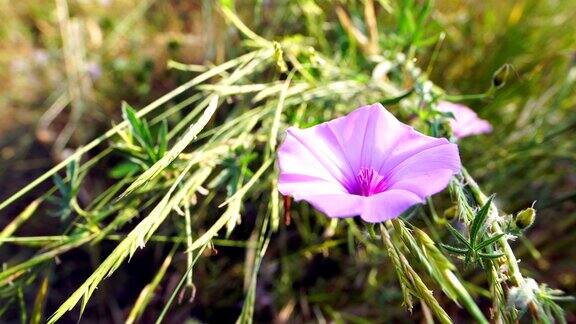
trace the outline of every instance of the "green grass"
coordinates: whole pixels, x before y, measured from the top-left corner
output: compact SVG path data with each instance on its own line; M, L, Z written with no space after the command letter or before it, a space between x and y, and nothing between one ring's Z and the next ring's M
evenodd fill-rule
M574 212L576 69L571 48L576 34L572 23L576 8L570 1L486 1L480 5L435 1L271 1L178 3L119 1L109 5L125 14L106 9L106 3L62 2L3 4L1 35L8 45L0 49L0 63L10 63L17 73L0 73L0 80L11 80L1 104L8 107L6 118L14 119L14 111L38 118L37 138L51 148L41 158L53 157L53 167L35 171L31 181L20 181L0 191L0 251L4 267L0 273L0 317L12 321L67 322L78 318L166 323L194 318L203 321L267 322L272 320L357 322L422 320L514 323L520 318L546 322L575 320L574 307L567 296L576 290ZM447 119L435 111L438 100L459 100L471 106L494 125L493 134L463 139L459 144L465 170L451 182L449 189L397 219L374 227L353 219L331 220L302 202L289 204L277 192L276 150L287 126L308 127L341 115L367 103L383 102L398 118L429 134L448 137ZM8 180L31 155L27 150L0 141L2 176ZM518 213L534 205L537 220L529 229L517 227ZM48 53L48 60L34 63L31 55L38 46ZM205 44L202 61L190 54L197 44ZM92 61L97 63L102 76L91 76L87 68Z

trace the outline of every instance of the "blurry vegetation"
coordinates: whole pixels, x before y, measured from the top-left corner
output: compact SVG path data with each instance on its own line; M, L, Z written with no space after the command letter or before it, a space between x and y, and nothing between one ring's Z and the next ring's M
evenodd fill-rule
M3 322L43 322L48 319L75 322L82 310L82 322L182 322L191 318L206 322L332 321L357 323L435 319L441 322L531 319L539 321L576 321L575 305L565 296L576 293L576 107L575 84L576 4L572 1L390 1L384 0L208 1L16 1L0 0L0 109L0 261L0 316ZM459 144L465 171L451 183L449 190L392 222L373 227L356 220L331 220L302 203L283 201L276 191L275 150L287 126L307 127L341 115L366 103L381 102L402 120L434 136L449 135L446 117L434 109L439 99L466 103L494 125L493 134L463 139Z

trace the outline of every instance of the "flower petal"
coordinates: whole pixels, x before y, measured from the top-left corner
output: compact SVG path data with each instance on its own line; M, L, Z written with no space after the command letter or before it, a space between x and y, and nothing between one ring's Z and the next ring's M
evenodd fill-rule
M399 121L379 103L371 105L360 107L346 116L333 120L327 124L341 148L351 167L355 175L363 168L367 168L371 167L375 169L379 168L391 151L401 139L403 135L413 129L409 126L404 124Z
M407 131L400 135L397 143L379 168L379 173L383 175L390 175L393 169L408 158L425 150L449 143L445 138L437 138L425 135L415 130L411 127L408 127Z
M412 192L422 198L432 195L444 189L447 185L453 175L459 172L461 164L457 146L448 142L443 138L443 144L432 147L421 151L407 158L391 170L389 178L387 178L389 185L388 189L400 189Z
M457 138L461 138L473 135L477 135L489 133L492 131L492 127L490 123L485 120L477 118L476 120L472 121L465 127L452 126L453 130L454 130L454 134Z
M371 196L367 197L349 194L330 194L308 195L304 198L295 196L296 201L303 199L309 203L316 209L333 218L351 217L360 215L362 219L368 222L374 223L392 219L399 216L410 207L423 202L423 199L417 195L409 191L397 189L393 189Z
M330 181L310 175L300 174L293 174L281 173L280 176L278 186L281 193L285 195L291 195L299 199L305 199L306 196L311 195L336 194L348 194L347 190L341 186Z
M281 176L279 183L279 191L285 195L294 195L301 188L306 188L313 182L317 192L321 189L318 183L324 183L326 188L324 193L334 193L334 189L340 192L347 192L347 188L353 184L350 179L354 179L353 174L331 132L324 123L317 126L306 129L289 128L285 139L279 149L278 160ZM303 184L299 188L298 183Z
M400 122L379 104L359 108L348 115L304 130L293 128L288 129L286 138L279 148L278 157L280 172L278 187L281 194L293 196L297 200L306 200L314 207L330 217L350 217L359 215L367 222L378 222L397 217L411 206L420 203L428 196L444 189L453 175L460 170L460 162L457 146L444 139L429 137Z
M310 203L315 208L332 218L349 217L357 216L361 214L364 201L367 197L359 196L345 193L347 194L334 194L312 195L307 196L303 199ZM296 201L303 197L294 196Z
M438 110L451 113L454 115L454 119L450 120L450 124L454 134L457 138L461 138L473 135L488 133L492 132L492 127L489 122L478 117L478 116L473 110L466 106L445 101L441 101L438 105Z
M381 222L395 218L399 216L410 207L422 202L424 200L417 195L409 191L398 189L394 189L392 190L388 190L373 196L364 197L363 205L363 209L361 213L361 218L365 221L373 223Z

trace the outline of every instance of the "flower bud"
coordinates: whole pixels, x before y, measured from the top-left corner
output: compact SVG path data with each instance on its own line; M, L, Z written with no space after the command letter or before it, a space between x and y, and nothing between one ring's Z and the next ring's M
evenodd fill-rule
M515 224L518 229L523 230L524 230L530 227L534 222L536 214L536 210L534 208L530 207L519 212L515 217Z
M274 58L276 62L277 67L280 72L285 73L288 69L287 65L283 58L283 51L280 44L277 42L273 42L274 52Z
M511 67L509 64L505 64L496 71L493 76L492 81L493 86L497 89L501 88L505 85L508 78Z

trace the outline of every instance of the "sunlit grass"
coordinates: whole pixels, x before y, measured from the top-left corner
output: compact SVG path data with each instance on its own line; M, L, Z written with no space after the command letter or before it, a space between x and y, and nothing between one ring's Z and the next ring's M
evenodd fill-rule
M26 28L21 17L10 12L26 12L44 28L45 46L62 56L45 68L60 72L57 82L35 92L36 97L51 94L46 103L52 107L38 126L52 134L52 148L58 163L21 188L11 187L0 203L4 226L0 236L0 246L18 252L5 257L0 278L1 316L68 321L75 306L92 318L91 304L107 307L100 298L99 287L113 287L135 274L125 273L128 260L148 251L146 262L154 275L135 288L122 320L168 321L180 311L206 309L204 321L216 320L226 306L235 310L224 318L241 322L266 321L268 312L277 320L392 321L402 319L433 319L445 323L462 320L515 322L519 317L562 322L567 303L556 304L567 297L549 287L574 290L572 236L568 230L576 225L573 209L575 162L575 69L570 46L574 44L575 28L569 24L576 11L570 1L553 4L529 0L510 3L489 0L481 6L423 1L347 1L336 4L311 0L274 2L269 8L257 0L254 7L228 1L204 1L194 10L202 11L204 27L212 35L210 63L187 65L185 56L162 49L155 60L170 67L170 90L154 90L152 76L162 78L146 65L145 51L128 51L131 41L146 47L143 37L165 38L162 27L181 9L149 1L138 4L123 0L113 6L130 9L124 18L101 9L102 4L68 3L62 0L43 8L56 13L57 22L51 25L30 5L6 5L4 38ZM307 127L340 116L366 103L381 102L402 120L433 136L449 135L446 118L435 110L439 99L462 100L494 125L494 134L461 140L460 149L465 170L451 182L449 191L409 211L403 218L374 227L355 220L330 220L304 203L290 203L277 194L276 149L287 126ZM65 257L73 251L89 251L91 272L81 274L73 290L61 289L46 279L63 281L60 270L79 261ZM515 215L536 201L536 224L525 233L511 225ZM28 235L25 227L46 217L57 219L58 226ZM97 58L103 79L90 79L87 62ZM532 278L538 282L532 299L520 293L532 288ZM99 45L91 44L95 26L101 29ZM474 241L474 258L460 249ZM58 117L66 120L62 129L51 125ZM567 270L550 269L557 258ZM170 48L185 36L181 34L165 44ZM25 90L14 85L8 89L14 95ZM486 193L494 193L497 207ZM61 154L69 146L75 153ZM100 102L105 108L93 114ZM12 53L4 61L16 61ZM146 24L145 18L161 20ZM17 105L15 96L6 102ZM161 93L155 101L150 93Z

